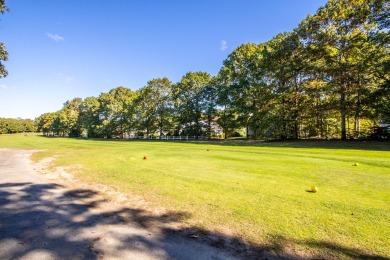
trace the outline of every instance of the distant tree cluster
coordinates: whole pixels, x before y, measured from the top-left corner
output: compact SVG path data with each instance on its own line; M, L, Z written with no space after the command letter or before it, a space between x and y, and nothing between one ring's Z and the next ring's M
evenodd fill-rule
M4 118L0 118L0 134L9 134L16 133L31 132L35 132L37 129L34 121L30 119L20 119Z
M136 91L123 87L119 87L111 90L107 93L102 93L97 97L77 98L66 102L61 110L53 113L45 113L36 119L38 129L47 135L100 137L111 138L116 137L125 138L130 136L173 135L183 135L200 136L207 135L211 137L216 135L214 120L216 112L209 110L216 107L209 102L213 97L207 97L207 93L212 83L210 74L202 72L192 72L186 74L179 83L173 84L168 78L160 78L149 81L146 86Z
M269 41L258 44L253 43L243 44L234 50L226 59L218 75L213 77L204 72L189 72L176 84L166 78L152 79L146 86L136 91L121 87L113 89L108 93L102 93L99 97L77 98L67 102L59 112L42 114L37 120L39 129L47 134L77 136L86 135L92 137L125 137L130 134L157 135L175 134L216 136L216 126L221 126L225 137L233 135L245 128L248 137L257 138L284 139L317 138L360 138L370 135L374 126L378 125L380 121L390 117L390 69L389 2L385 0L330 0L324 7L320 7L316 13L307 17L291 32L279 34Z

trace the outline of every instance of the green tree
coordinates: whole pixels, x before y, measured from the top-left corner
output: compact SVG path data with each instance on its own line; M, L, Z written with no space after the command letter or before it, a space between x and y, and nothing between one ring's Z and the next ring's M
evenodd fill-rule
M223 135L224 139L226 139L233 133L234 129L241 127L238 123L237 116L233 108L229 107L225 105L220 108L222 109L217 109L217 117L216 122L222 127L223 131Z
M9 118L0 118L0 134L8 134L26 132L30 132L35 131L35 128L34 121L27 119L15 118L17 119Z
M370 55L372 63L368 67L374 77L379 81L378 86L365 101L366 104L370 104L375 122L377 122L382 119L390 119L390 58L389 52L390 40L390 5L388 1L384 0L377 0L369 2L371 8L370 21L377 24L377 29L370 31L369 39L374 45L379 47L372 51L363 53L366 55Z
M140 89L139 92L136 103L137 103L137 116L140 129L146 129L146 134L148 135L152 133L156 130L158 130L160 138L166 133L172 132L173 124L173 120L172 111L173 107L172 98L172 84L167 77L159 78L148 81L147 85Z
M248 138L251 131L255 139L259 134L264 136L274 118L272 111L274 107L275 90L271 86L271 82L263 55L263 51L268 43L260 44L249 43L251 44L243 44L233 51L223 63L224 65L219 73L220 85L218 104L222 106L232 115L232 111L237 117L236 127L246 127Z
M44 135L50 135L54 134L53 124L57 116L55 112L49 112L41 115L37 118L35 120L37 125L37 129L39 132L43 132Z
M257 82L258 77L257 72L257 66L258 56L260 52L258 44L250 43L248 44L243 44L237 48L224 60L223 65L219 73L220 85L219 103L224 107L234 109L234 111L239 117L240 124L248 129L254 109L256 105L256 96L254 92L254 86Z
M127 133L132 124L132 118L128 117L129 111L131 108L135 93L131 89L127 88L121 86L111 90L108 94L112 96L110 105L109 105L112 113L112 117L111 121L115 130L115 134L121 136L123 139L126 132Z
M136 127L141 134L141 132L147 136L152 135L157 129L157 123L155 111L156 111L156 107L153 99L150 99L151 96L146 86L137 91L137 96L135 100L135 104L136 110L135 115Z
M81 125L79 119L80 107L82 103L82 99L80 98L74 98L73 100L65 102L63 107L60 111L59 110L57 115L58 125L58 130L61 134L63 136L70 135L68 136L75 137L79 137L81 133Z
M99 137L97 129L100 123L99 113L99 109L100 105L99 100L95 97L86 97L82 102L80 108L80 117L82 124L83 130L84 128L87 132L87 136L90 137Z
M34 120L29 119L26 119L22 120L23 127L23 131L26 132L36 132L37 128L37 127Z
M173 95L175 107L179 123L179 127L181 131L181 134L193 135L198 137L204 134L203 127L202 119L204 108L204 103L202 97L203 89L209 85L211 77L208 73L204 72L189 72L183 76L180 82L176 83L173 87Z
M301 104L305 94L303 83L305 79L305 72L304 74L305 65L299 40L295 33L284 33L278 35L271 40L263 44L262 58L259 66L262 68L263 76L269 84L268 88L271 89L274 95L269 95L268 104L272 104L273 108L273 113L271 118L274 123L273 132L274 137L283 139L288 138L298 139L300 130L300 120L302 117L303 108Z
M217 77L212 77L208 84L204 86L201 92L201 101L203 109L203 113L206 119L207 125L207 133L208 139L211 139L212 132L212 123L214 122L217 115L218 90L218 81Z
M108 93L101 93L98 98L99 104L99 113L98 117L100 122L96 129L97 133L100 137L109 138L110 138L114 135L115 125L112 121L114 118L114 112L112 107L112 103L114 103L112 95Z
M127 88L121 86L110 90L109 93L103 93L98 97L99 105L100 103L99 112L99 117L100 123L97 129L98 134L105 137L110 138L114 136L120 136L123 138L125 133L129 131L130 123L132 122L128 121L132 119L128 117L128 110L131 103L134 97L134 92Z
M7 61L8 59L8 54L5 47L4 43L0 42L0 78L5 77L9 74L8 73L4 66L3 61ZM5 11L9 11L9 8L6 6L5 1L6 0L0 0L0 13L4 14Z
M373 45L373 42L368 40L368 34L377 28L378 24L372 21L376 19L370 19L373 9L370 4L379 1L355 0L330 0L325 6L320 8L314 16L308 16L300 25L298 29L299 34L306 47L306 51L312 55L314 59L319 60L317 70L324 78L332 92L337 96L338 102L335 104L340 114L341 122L341 139L347 139L347 122L348 117L355 116L355 123L363 112L362 99L370 93L377 86L370 74L369 70L372 59L371 53L374 53L379 46Z

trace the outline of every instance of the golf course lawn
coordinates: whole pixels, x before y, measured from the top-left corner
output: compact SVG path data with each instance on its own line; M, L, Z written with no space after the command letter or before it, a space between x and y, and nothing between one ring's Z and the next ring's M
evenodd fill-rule
M311 141L262 143L232 142L117 141L62 138L52 138L30 135L0 135L0 148L37 149L43 150L32 155L34 160L55 156L54 166L83 165L75 174L86 181L107 184L121 191L142 196L152 205L161 206L170 211L186 213L185 223L206 231L239 238L243 242L281 252L293 251L297 254L313 257L348 258L390 257L390 142L363 142ZM310 192L312 184L318 187L318 193Z

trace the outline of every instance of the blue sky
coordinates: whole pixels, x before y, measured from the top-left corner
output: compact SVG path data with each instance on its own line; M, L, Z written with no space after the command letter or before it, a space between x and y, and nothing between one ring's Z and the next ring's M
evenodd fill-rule
M228 54L241 44L251 42L259 43L268 40L280 32L290 31L310 13L313 14L320 6L325 4L326 0L187 0L154 0L137 1L131 0L8 0L7 4L12 11L0 17L0 41L5 43L9 54L9 60L5 64L9 72L8 77L0 79L0 117L11 117L34 118L45 112L53 112L59 110L65 101L78 97L96 96L118 86L124 86L134 90L144 86L151 78L166 77L176 83L187 71L205 71L213 75L217 74Z

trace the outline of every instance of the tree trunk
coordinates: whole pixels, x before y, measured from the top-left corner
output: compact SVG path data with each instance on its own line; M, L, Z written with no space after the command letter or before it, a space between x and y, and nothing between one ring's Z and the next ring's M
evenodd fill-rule
M346 113L345 109L346 105L345 103L346 101L346 97L345 92L346 91L342 90L340 101L341 115L341 140L346 140Z
M294 123L294 139L297 140L299 139L299 124L297 118Z
M293 139L298 140L299 138L299 124L298 120L299 114L299 92L298 75L296 75L295 78L295 85L294 104L294 110L295 108L294 115L294 126Z
M123 124L124 119L122 115L121 117L121 122L120 120L121 124L120 126L121 132L121 138L124 139L124 125L123 127L124 123Z
M159 139L161 140L162 139L163 131L162 133L163 129L163 121L161 117L159 124L159 136L160 134Z
M208 138L210 141L211 137L211 125L212 117L210 113L208 115Z
M358 93L357 107L356 108L354 122L354 130L358 138L360 135L360 105L361 107L360 100L360 93Z
M227 122L225 121L224 123L226 127L224 127L223 126L224 136L225 141L227 138L227 128L226 124L227 126ZM226 119L226 104L223 111L223 118L225 118L226 121Z

